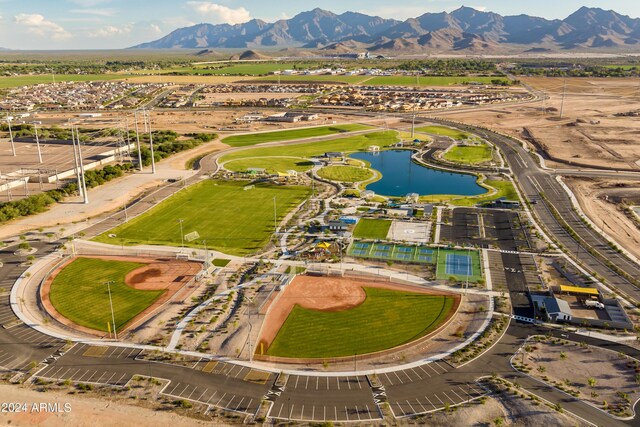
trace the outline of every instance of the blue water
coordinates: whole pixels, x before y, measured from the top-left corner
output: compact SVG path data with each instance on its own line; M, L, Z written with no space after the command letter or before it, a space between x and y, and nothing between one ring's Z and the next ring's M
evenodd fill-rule
M412 150L390 150L377 153L369 152L358 152L349 156L355 159L368 161L372 168L382 173L382 178L378 181L367 185L366 189L373 191L377 194L395 197L405 196L409 193L417 193L421 195L454 195L471 196L483 194L488 191L476 183L476 177L473 175L442 171L422 166L411 160Z

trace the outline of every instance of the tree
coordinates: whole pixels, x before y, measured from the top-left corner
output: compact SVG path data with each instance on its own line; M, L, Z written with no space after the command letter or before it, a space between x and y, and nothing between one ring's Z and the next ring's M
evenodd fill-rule
M564 360L567 358L567 354L564 352L560 352L560 357L563 361Z
M537 370L541 373L547 372L546 371L546 367L541 365L537 367Z
M596 383L597 382L595 378L591 377L590 376L587 380L588 383L590 387L595 387Z

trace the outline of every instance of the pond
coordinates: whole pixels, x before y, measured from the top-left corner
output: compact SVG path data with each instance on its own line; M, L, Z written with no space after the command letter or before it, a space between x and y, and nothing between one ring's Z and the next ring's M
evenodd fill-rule
M351 154L352 158L369 162L372 168L383 174L381 179L366 186L366 190L372 190L377 194L395 197L401 197L411 193L416 193L422 195L452 195L473 196L487 193L486 189L477 184L477 178L473 175L444 171L430 168L415 163L411 158L413 152L409 150L391 150L378 152L359 152Z

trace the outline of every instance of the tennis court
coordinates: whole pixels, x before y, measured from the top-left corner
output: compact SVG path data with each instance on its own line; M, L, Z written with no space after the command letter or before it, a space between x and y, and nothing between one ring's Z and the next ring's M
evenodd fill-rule
M415 246L399 245L382 243L354 242L348 249L347 254L354 257L392 261L398 261L415 263L434 264L434 250Z
M481 262L479 252L475 250L459 250L441 249L437 255L438 263L436 271L436 278L440 280L447 280L452 277L459 281L465 281L476 282L482 278Z

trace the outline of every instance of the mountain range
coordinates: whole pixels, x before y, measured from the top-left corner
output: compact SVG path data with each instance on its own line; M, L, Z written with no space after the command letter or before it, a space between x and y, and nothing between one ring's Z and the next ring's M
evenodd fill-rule
M132 47L157 49L178 48L206 49L211 48L279 48L295 47L340 52L359 50L369 50L374 52L469 51L477 52L498 50L507 46L530 51L585 49L593 48L604 49L636 48L640 44L640 19L619 14L612 10L583 7L564 19L551 20L527 15L504 16L467 7L462 7L451 12L428 13L402 21L352 12L337 14L318 8L301 13L289 19L282 19L270 24L257 18L241 24L209 24L205 23L178 29L159 39Z

